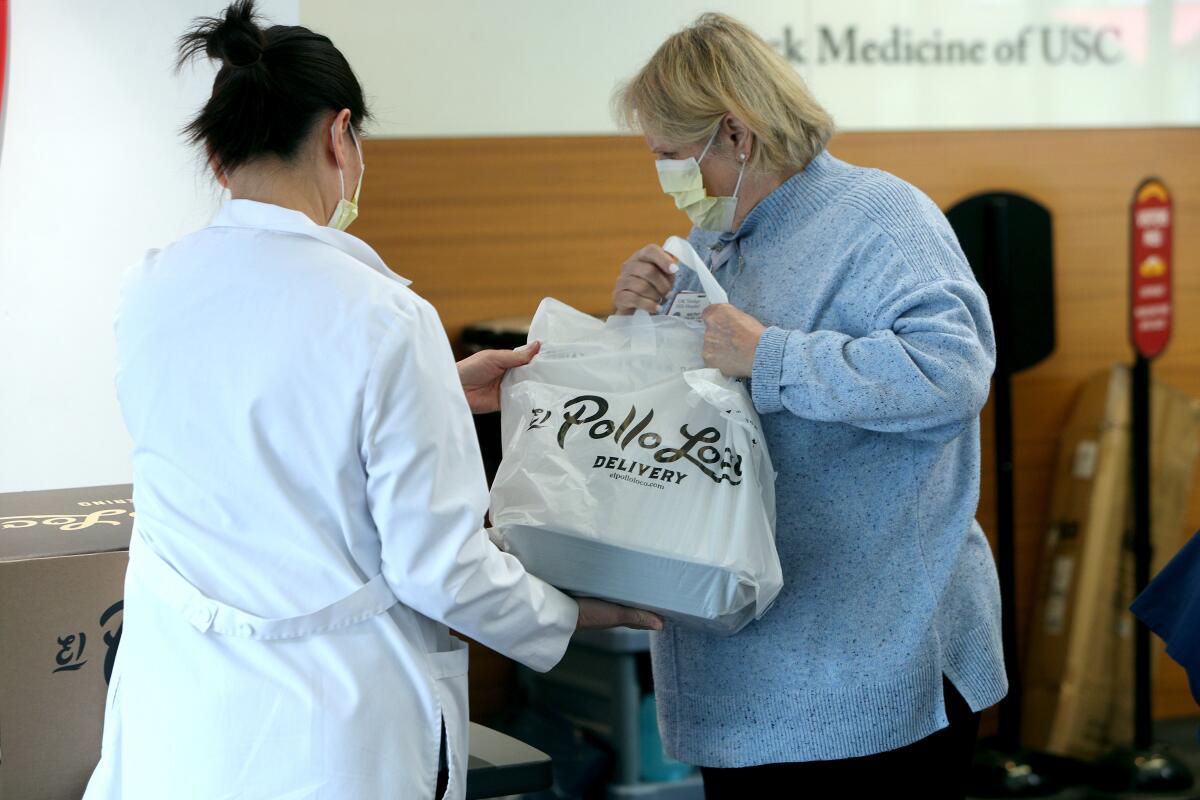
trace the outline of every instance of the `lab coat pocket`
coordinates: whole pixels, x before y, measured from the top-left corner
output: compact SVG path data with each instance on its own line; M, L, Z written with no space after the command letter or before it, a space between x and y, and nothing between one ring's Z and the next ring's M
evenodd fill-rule
M449 778L444 798L451 800L465 797L465 786L468 745L468 644L461 640L451 636L452 650L429 653L430 670L441 709L446 732L447 762Z

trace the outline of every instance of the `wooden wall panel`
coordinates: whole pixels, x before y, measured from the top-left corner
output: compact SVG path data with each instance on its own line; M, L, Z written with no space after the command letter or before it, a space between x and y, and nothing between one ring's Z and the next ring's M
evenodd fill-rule
M1084 377L1130 357L1126 331L1127 211L1131 192L1142 177L1157 174L1174 190L1176 206L1175 253L1176 322L1172 344L1156 365L1156 376L1200 397L1200 186L1200 129L1166 130L969 132L843 134L830 145L833 153L855 163L887 169L919 186L943 207L977 191L999 188L1025 193L1048 205L1054 216L1058 327L1058 349L1048 360L1015 378L1018 608L1022 631L1028 622L1047 511L1058 433ZM361 217L354 229L438 308L453 340L473 320L532 313L541 297L551 295L587 310L609 309L611 286L622 261L639 246L687 231L687 220L659 190L650 154L639 137L562 137L554 138L368 141ZM1154 696L1159 716L1194 713L1183 672L1166 663ZM484 707L503 699L503 666L486 658L475 686ZM985 452L984 490L979 515L986 530L995 526L989 452ZM1186 527L1179 539L1200 527L1200 491L1193 491ZM990 448L989 412L985 410L984 451Z

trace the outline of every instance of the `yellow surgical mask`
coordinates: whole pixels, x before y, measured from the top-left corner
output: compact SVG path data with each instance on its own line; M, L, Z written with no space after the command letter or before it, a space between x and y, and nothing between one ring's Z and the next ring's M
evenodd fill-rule
M733 221L736 211L739 191L745 167L745 154L740 154L741 167L732 196L710 197L705 190L699 164L710 149L719 131L719 126L706 145L699 158L677 159L664 159L655 161L661 187L664 192L674 198L677 208L684 211L696 226L702 229L719 232L730 232L733 228Z
M362 182L362 177L365 170L360 143L355 135L351 124L348 128L351 137L354 142L362 166L353 199L345 199L344 174L339 163L338 167L340 195L339 200L326 226L328 226L344 232L358 216L358 203ZM336 148L336 121L331 128L331 138L334 142Z

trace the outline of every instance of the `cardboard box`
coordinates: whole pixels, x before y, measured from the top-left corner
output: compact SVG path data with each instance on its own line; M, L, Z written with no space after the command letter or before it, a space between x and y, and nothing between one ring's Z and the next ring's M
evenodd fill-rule
M1192 533L1187 527L1187 511L1196 458L1200 450L1200 401L1173 387L1155 382L1152 388L1151 401L1152 414L1151 445L1152 472L1151 501L1153 554L1150 574L1156 575L1177 552ZM1134 730L1133 664L1135 619L1129 608L1136 596L1132 524L1124 541L1120 560L1119 591L1115 593L1115 685L1117 692L1113 699L1112 710L1107 738L1113 744L1123 744L1132 741ZM1166 648L1165 642L1151 635L1151 677L1158 675L1157 665Z
M1097 714L1097 697L1106 702L1113 695L1114 638L1098 632L1112 630L1114 617L1113 597L1129 506L1129 372L1120 368L1087 381L1062 433L1055 470L1048 532L1025 667L1022 725L1025 746L1087 758L1101 753L1107 743L1108 711Z
M1054 477L1049 526L1025 660L1022 732L1025 746L1084 759L1094 758L1132 738L1132 615L1127 611L1133 597L1130 407L1130 373L1125 367L1117 367L1086 382L1063 432ZM1153 529L1156 569L1178 546L1199 432L1196 402L1180 392L1157 383L1152 387Z
M107 683L121 632L123 584L133 523L132 486L121 485L78 489L0 494L0 800L79 800L99 756Z

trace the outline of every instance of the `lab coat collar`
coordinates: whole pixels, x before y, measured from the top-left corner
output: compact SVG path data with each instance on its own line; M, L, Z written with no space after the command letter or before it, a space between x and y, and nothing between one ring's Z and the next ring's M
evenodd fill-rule
M412 282L393 272L373 249L362 240L352 235L327 226L318 225L300 211L276 205L245 199L231 199L225 201L210 225L212 227L237 227L270 230L303 235L328 244L360 261L380 273L406 286Z

